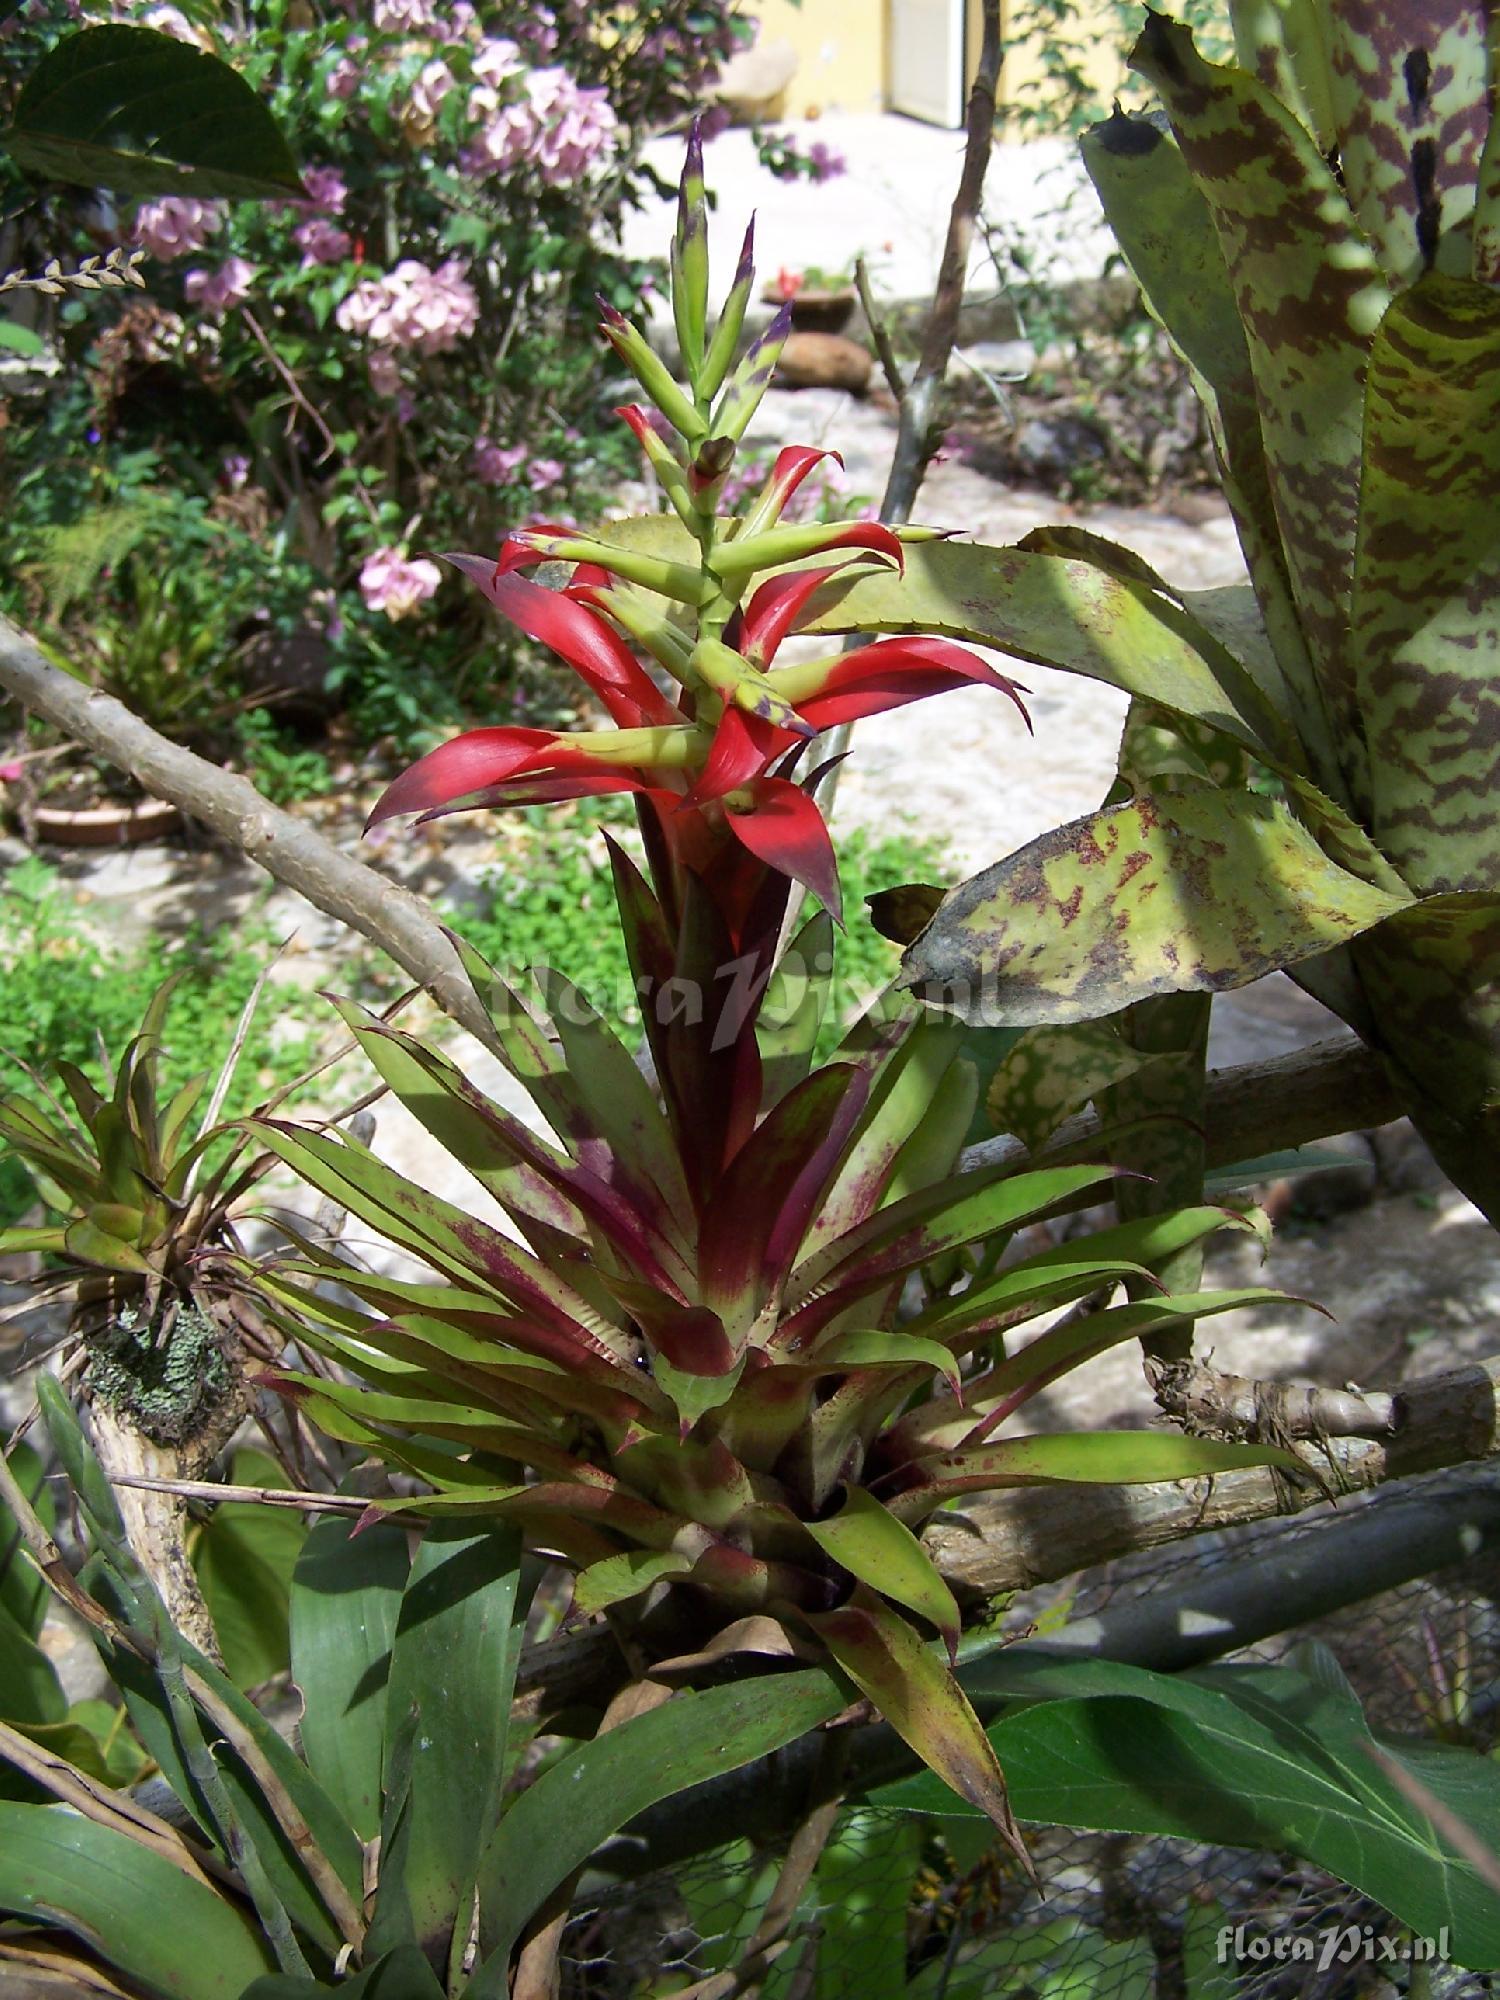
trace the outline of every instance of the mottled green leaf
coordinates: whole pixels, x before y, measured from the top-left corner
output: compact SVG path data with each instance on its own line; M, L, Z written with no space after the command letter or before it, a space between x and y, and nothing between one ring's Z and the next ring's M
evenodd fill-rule
M0 1908L63 1929L97 1951L105 1961L168 2000L239 2000L247 1984L275 1965L267 1944L243 1909L151 1849L60 1806L43 1807L0 1801Z
M1368 771L1355 724L1355 698L1346 651L1358 507L1364 371L1370 340L1391 295L1374 253L1358 228L1338 180L1308 130L1262 83L1235 68L1210 65L1197 53L1190 30L1153 12L1130 59L1162 94L1187 166L1210 211L1247 339L1275 515L1298 615L1333 730L1348 795L1361 810L1368 800ZM1170 325L1175 311L1160 299L1158 309Z
M1118 1018L1104 1018L1056 1027L1035 1027L1023 1032L995 1073L985 1105L994 1131L1012 1134L1033 1150L1043 1144L1066 1118L1085 1107L1096 1094L1153 1059L1128 1045L1121 1035Z
M1048 834L951 892L938 916L903 959L903 983L971 1017L1017 1025L1074 1022L1104 1016L1156 993L1222 991L1338 945L1406 906L1405 900L1360 880L1334 864L1281 802L1249 793L1200 788L1144 797L1096 812Z
M1356 6L1346 2L1320 9L1328 53L1328 70L1339 161L1347 198L1387 277L1408 286L1432 263L1467 274L1477 167L1491 117L1486 75L1490 8L1473 0L1381 0Z
M5 143L22 169L46 179L138 195L179 195L235 199L280 198L305 194L285 140L270 113L250 86L223 60L165 33L138 26L91 27L65 36L32 70L19 96Z
M1359 534L1350 640L1358 700L1371 750L1372 834L1410 886L1421 894L1500 888L1500 459L1500 294L1491 287L1434 273L1397 298L1384 316L1369 359Z

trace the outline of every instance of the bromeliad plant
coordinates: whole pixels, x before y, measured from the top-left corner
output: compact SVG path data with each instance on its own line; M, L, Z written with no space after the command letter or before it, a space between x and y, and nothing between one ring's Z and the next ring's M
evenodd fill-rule
M1035 1172L959 1169L977 1088L959 1025L906 1000L866 1015L823 1068L811 1060L839 910L830 839L801 760L827 727L969 681L1019 693L976 655L943 640L890 638L801 665L777 665L778 650L819 592L877 568L897 586L915 532L871 524L780 526L780 509L820 453L789 449L744 518L720 518L714 501L780 351L783 318L730 366L753 276L748 241L722 316L710 335L703 186L697 145L690 148L672 257L672 294L687 383L679 384L635 329L607 310L603 332L656 407L623 410L675 513L594 536L543 528L511 535L497 559L452 557L508 619L547 642L588 683L616 727L572 736L518 728L478 730L426 756L389 787L372 819L629 791L638 801L646 868L611 846L619 915L642 1005L654 1082L581 993L544 969L528 996L460 945L509 1072L527 1089L550 1137L485 1097L447 1057L346 1002L341 1009L382 1078L506 1213L511 1235L402 1178L352 1140L267 1120L254 1129L300 1175L426 1266L428 1277L380 1276L313 1242L263 1280L285 1326L370 1385L285 1373L279 1382L315 1422L433 1489L374 1501L370 1512L490 1516L521 1524L531 1547L573 1567L580 1610L625 1606L648 1658L700 1648L791 1651L836 1664L933 1768L1019 1844L989 1741L928 1634L956 1646L960 1608L917 1537L934 1511L962 1495L1024 1483L1158 1481L1280 1459L1279 1453L1164 1433L1008 1436L1001 1426L1047 1383L1120 1339L1271 1295L1245 1290L1107 1302L1117 1280L1145 1286L1162 1258L1246 1217L1204 1206L1017 1256L1018 1231L1108 1189L1109 1165L1075 1161ZM778 953L793 880L824 904ZM1013 1349L1012 1330L1097 1293L1102 1300ZM519 574L542 561L566 566L555 590Z
M1198 734L1162 785L1119 798L957 889L907 960L916 984L1004 971L1003 1016L1018 1024L1088 1020L1161 993L1216 992L1282 965L1374 1047L1446 1171L1493 1220L1500 1220L1500 844L1494 799L1500 640L1500 152L1496 8L1473 0L1264 5L1232 4L1239 65L1206 62L1187 29L1152 12L1131 60L1158 88L1172 127L1116 116L1087 135L1083 155L1129 263L1191 373L1210 422L1252 587L1181 594L1126 552L1064 530L1004 551L932 550L908 585L908 628L969 636L1115 682ZM873 629L889 608L883 579L857 581L823 629Z

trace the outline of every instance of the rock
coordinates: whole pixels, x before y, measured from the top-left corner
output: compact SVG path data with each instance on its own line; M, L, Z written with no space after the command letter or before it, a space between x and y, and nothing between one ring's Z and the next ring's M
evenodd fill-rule
M1362 1208L1374 1199L1378 1183L1376 1152L1369 1139L1360 1133L1351 1133L1316 1146L1313 1151L1343 1155L1345 1163L1297 1177L1292 1186L1291 1206L1297 1215L1321 1221Z
M1393 1194L1430 1193L1443 1186L1444 1177L1427 1144L1408 1119L1403 1118L1368 1135L1374 1150L1382 1185Z
M717 99L728 108L736 122L749 123L757 119L780 116L780 103L799 65L795 49L784 37L758 41L755 45L734 55L721 72L717 86Z
M788 337L777 369L776 380L780 386L795 388L832 388L863 396L869 385L874 365L872 355L856 341L845 336L827 333L795 332Z
M1023 423L1013 438L1011 448L1015 461L1025 475L1039 479L1054 479L1066 476L1082 465L1104 459L1108 454L1108 445L1096 427L1085 419L1065 412L1049 418L1032 418Z

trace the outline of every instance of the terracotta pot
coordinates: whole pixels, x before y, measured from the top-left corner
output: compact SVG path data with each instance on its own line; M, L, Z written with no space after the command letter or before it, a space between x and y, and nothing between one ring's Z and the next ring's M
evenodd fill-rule
M71 847L102 847L134 845L165 838L181 829L181 811L168 801L147 797L133 803L117 802L86 808L67 808L38 805L30 816L37 841Z
M858 293L853 287L825 288L805 286L793 295L790 303L793 330L805 332L839 333L848 325L858 301ZM779 292L768 290L763 296L767 303L779 306L785 302Z

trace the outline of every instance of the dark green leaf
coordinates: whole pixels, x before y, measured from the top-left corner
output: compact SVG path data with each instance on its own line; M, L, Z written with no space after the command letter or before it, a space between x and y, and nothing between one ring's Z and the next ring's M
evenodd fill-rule
M368 1947L376 1952L414 1941L430 1953L447 1954L456 1930L460 1944L467 1938L475 1872L499 1821L512 1692L530 1591L523 1590L519 1533L506 1525L433 1521L415 1557L400 1609L392 1651L386 1711L386 1793L395 1797L392 1764L395 1744L410 1731L409 1783L403 1808L383 1828L381 1893Z
M233 1904L150 1849L61 1807L43 1808L0 1801L0 1907L64 1929L94 1948L106 1961L169 2000L238 2000L248 1983L273 1965L270 1953L253 1923Z
M0 1613L8 1613L25 1632L34 1639L40 1631L50 1599L50 1589L24 1550L18 1529L4 1502L0 1500ZM24 1441L6 1448L6 1458L11 1472L44 1524L50 1529L55 1524L55 1505L40 1456Z
M768 1754L831 1718L847 1701L846 1691L827 1673L817 1668L680 1696L562 1757L512 1805L483 1858L479 1886L483 1962L469 1990L469 2000L504 2000L509 1952L526 1921L545 1899L602 1841L658 1800Z
M293 1569L306 1534L304 1518L289 1510L250 1503L225 1502L214 1508L193 1549L193 1560L229 1675L240 1687L254 1687L288 1666L288 1598ZM278 1464L264 1453L243 1450L234 1455L229 1482L238 1485L280 1486L284 1481Z
M293 1575L290 1602L290 1637L293 1677L305 1704L299 1733L304 1754L314 1775L362 1840L372 1840L379 1831L387 1681L400 1601L410 1567L404 1530L377 1524L354 1538L347 1520L330 1519L319 1522L307 1537Z
M134 26L104 26L69 35L41 60L21 92L5 143L23 170L46 179L140 195L181 194L208 198L249 199L304 195L294 160L270 112L238 74L220 59L161 32Z

